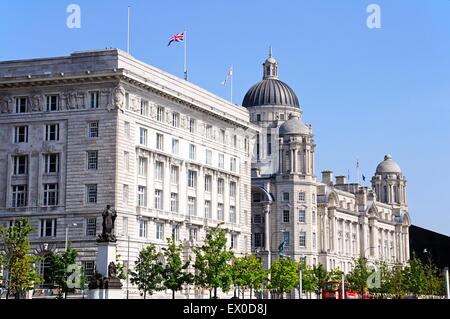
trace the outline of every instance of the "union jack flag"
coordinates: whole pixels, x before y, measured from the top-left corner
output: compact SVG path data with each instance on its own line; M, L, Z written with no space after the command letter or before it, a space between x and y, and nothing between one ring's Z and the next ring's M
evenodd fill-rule
M184 40L184 32L182 32L178 34L172 36L168 44L169 47L173 42L183 42Z

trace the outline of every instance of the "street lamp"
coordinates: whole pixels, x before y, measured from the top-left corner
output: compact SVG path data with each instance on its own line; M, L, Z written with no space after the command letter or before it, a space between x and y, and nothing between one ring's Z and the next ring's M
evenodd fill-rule
M71 223L73 224L68 224L66 225L65 234L65 251L67 251L68 247L68 235L69 229L71 226L76 227L77 225L77 223Z
M130 260L130 235L126 235L126 236L122 233L120 234L118 234L122 237L127 237L127 262L126 281L126 287L127 285L126 292L126 299L129 299L129 278Z
M450 292L449 275L449 267L445 267L444 269L445 275L446 289L447 299L450 299Z

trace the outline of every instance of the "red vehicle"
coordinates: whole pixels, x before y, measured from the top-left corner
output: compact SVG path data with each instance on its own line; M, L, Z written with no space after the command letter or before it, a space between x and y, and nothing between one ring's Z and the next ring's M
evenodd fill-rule
M342 288L341 281L331 281L324 284L322 290L322 299L342 299ZM359 293L355 291L350 290L350 284L347 282L345 282L345 299L361 299L361 297Z

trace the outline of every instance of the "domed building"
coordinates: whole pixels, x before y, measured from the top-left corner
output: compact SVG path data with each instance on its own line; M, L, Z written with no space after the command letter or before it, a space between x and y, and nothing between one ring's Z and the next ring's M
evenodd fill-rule
M266 268L278 258L290 258L303 261L310 265L321 264L328 270L338 268L346 273L352 270L354 258L361 256L373 263L381 260L390 265L405 264L409 257L409 235L408 230L410 223L406 198L406 181L399 166L390 155L386 155L375 171L372 181L372 188L349 182L346 176L337 176L334 180L332 171L323 171L320 182L315 175L315 146L312 126L302 120L303 113L297 95L291 87L279 79L279 66L270 49L269 56L263 64L263 79L251 87L245 95L242 105L248 109L251 115L251 122L262 129L256 137L254 156L252 163L252 251L262 259Z

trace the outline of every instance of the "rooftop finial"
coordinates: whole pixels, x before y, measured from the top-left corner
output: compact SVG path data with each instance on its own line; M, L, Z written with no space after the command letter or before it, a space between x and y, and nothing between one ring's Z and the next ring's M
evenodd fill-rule
M269 49L269 58L273 57L272 56L272 48L270 44Z

